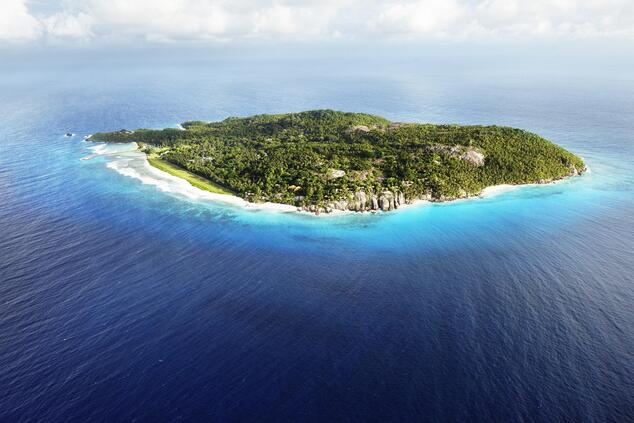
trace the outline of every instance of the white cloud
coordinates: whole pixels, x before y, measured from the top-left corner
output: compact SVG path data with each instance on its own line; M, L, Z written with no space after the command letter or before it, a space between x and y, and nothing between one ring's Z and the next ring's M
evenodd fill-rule
M42 31L40 22L30 14L24 0L3 0L0 4L0 41L15 41L32 40L38 38Z
M46 32L50 37L59 38L90 39L93 35L91 29L93 22L92 16L84 13L73 15L65 13L57 13L43 19L43 22Z
M288 2L277 0L252 1L241 0L112 0L108 2L89 0L87 8L95 16L96 27L103 33L114 32L148 38L184 39L245 38L259 37L310 36L333 33L332 26L347 1L310 1Z
M333 0L49 0L45 3L25 0L0 0L0 40L72 39L173 41L184 40L234 40L255 38L295 40L334 38L376 39L391 38L429 39L442 38L452 39L477 38L501 39L518 38L585 38L614 37L634 39L634 0Z
M517 36L560 37L606 37L622 35L634 35L634 4L629 0L539 0L532 1L507 0L486 0L479 3L473 10L474 14L482 25L488 28L492 34Z
M101 35L118 37L137 36L155 40L202 39L225 35L230 32L228 11L217 2L190 0L113 0L106 2L94 0L89 0L86 7L95 18L95 28Z
M453 38L479 37L516 38L575 38L620 36L634 38L634 2L627 0L498 0L461 1L457 0L420 0L410 1L404 0L389 3L383 7L381 13L369 23L370 29L379 33L388 32L408 35L412 37L427 36Z
M434 35L445 34L454 30L454 24L462 24L466 10L454 0L420 0L413 2L395 2L386 6L377 16L369 21L369 28L376 32L398 33L403 34Z

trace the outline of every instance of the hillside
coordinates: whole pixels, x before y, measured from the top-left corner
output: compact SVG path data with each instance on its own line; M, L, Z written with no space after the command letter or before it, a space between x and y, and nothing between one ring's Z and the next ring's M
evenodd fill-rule
M417 199L443 201L476 195L489 185L543 183L578 174L586 169L580 158L536 134L511 127L443 125L391 122L381 117L365 114L319 110L276 115L259 115L243 118L232 117L219 122L190 121L182 124L184 129L149 130L145 129L94 134L90 140L109 142L141 142L147 153L209 180L218 186L250 201L267 201L294 205L315 212L337 209L361 211L378 209L390 210Z

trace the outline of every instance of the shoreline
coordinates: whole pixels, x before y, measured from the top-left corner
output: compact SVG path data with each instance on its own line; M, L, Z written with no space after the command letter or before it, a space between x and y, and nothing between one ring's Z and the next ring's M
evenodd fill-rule
M168 171L166 167L158 167L151 161L146 153L139 151L140 146L135 141L132 151L142 154L144 165L153 172L160 173L163 178L170 180L182 185L183 183L188 185L187 191L193 191L195 195L187 195L193 192L179 192L190 198L195 197L241 207L246 209L271 211L287 213L298 211L296 206L285 204L269 202L259 203L250 202L236 195L227 193L217 192L202 188L196 184L192 184L191 179L200 179L207 180L186 170L173 165L174 173ZM191 178L185 178L180 176L175 173L186 173L193 176ZM216 185L210 181L210 185ZM165 164L170 162L161 161Z
M248 201L236 195L215 192L201 188L191 183L190 178L185 178L169 172L162 167L158 167L151 163L147 154L138 150L140 147L136 142L132 142L132 148L128 150L106 153L96 152L80 159L87 160L100 156L111 156L127 152L142 153L144 166L164 179L174 182L177 186L177 191L163 188L159 184L155 184L164 192L175 192L192 199L204 199L241 207L245 209L287 213L295 213L319 217L332 216L340 216L344 214L373 214L383 212L382 210L370 210L366 212L358 212L350 210L333 210L328 213L318 213L296 206L287 204L270 202L256 203ZM502 184L485 187L479 194L462 198L458 198L441 201L432 201L421 199L414 200L410 203L402 204L391 212L434 204L447 204L459 201L491 198L524 187L550 185L568 180L570 176L542 183L514 184ZM124 175L138 179L145 183L142 175L138 175L112 164L106 166ZM205 179L184 169L174 166L175 171L188 173L194 178ZM588 171L587 166L583 173ZM99 146L95 149L99 152Z

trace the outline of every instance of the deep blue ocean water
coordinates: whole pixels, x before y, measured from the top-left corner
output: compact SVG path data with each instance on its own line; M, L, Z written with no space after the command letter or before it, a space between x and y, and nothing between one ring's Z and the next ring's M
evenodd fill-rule
M107 57L50 61L14 57L0 67L0 422L41 421L537 421L634 422L634 72L597 73L464 65L441 69L423 60L389 65L381 61L222 60L212 57L111 60ZM532 130L584 157L591 171L580 178L553 185L523 188L480 199L409 208L395 213L325 217L249 210L186 197L114 171L111 163L130 159L124 152L80 161L96 148L81 137L103 129L173 126L186 120L325 108L375 113L397 121L502 124Z

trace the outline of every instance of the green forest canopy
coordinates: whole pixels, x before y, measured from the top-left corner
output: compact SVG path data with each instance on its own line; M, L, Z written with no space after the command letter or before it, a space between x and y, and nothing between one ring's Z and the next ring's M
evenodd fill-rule
M348 113L329 110L318 110L296 113L254 116L243 118L231 117L219 122L190 121L182 124L185 130L171 128L160 130L143 129L94 134L90 140L110 142L142 142L148 152L160 153L161 158L206 178L251 201L265 200L296 205L317 205L347 197L356 191L379 192L386 190L403 193L407 200L426 197L440 200L478 194L484 187L500 184L520 184L550 181L581 172L586 167L580 158L536 134L509 127L393 123L381 117L362 113Z

